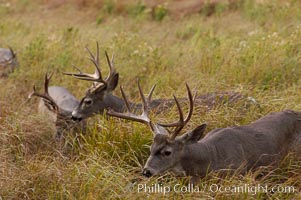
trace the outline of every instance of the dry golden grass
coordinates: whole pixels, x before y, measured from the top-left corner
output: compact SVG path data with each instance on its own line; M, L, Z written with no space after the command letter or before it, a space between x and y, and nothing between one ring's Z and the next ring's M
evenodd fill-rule
M141 176L140 172L148 156L152 135L148 127L138 124L116 119L104 120L102 116L95 116L88 121L89 127L86 135L68 139L72 147L65 152L58 148L54 139L54 125L36 112L38 99L27 100L33 84L41 86L45 72L55 71L52 84L66 87L79 98L83 96L89 83L63 76L61 72L72 71L72 64L85 67L88 72L92 67L86 58L85 46L95 49L96 40L101 44L101 51L106 50L110 53L115 53L115 64L120 76L120 81L132 100L139 101L135 79L139 77L144 88L150 88L152 84L157 83L155 98L170 98L174 92L178 96L184 96L186 92L184 83L187 82L201 94L213 92L232 91L253 97L259 105L244 106L244 101L234 104L217 104L209 111L201 107L196 110L187 130L207 121L209 125L207 131L220 127L247 124L269 113L287 109L301 110L301 67L301 29L300 24L301 14L301 4L297 1L270 0L258 2L249 0L236 2L234 7L229 4L220 4L212 11L206 7L198 13L186 16L174 16L168 12L168 6L162 6L153 12L141 1L87 0L63 1L44 1L15 0L0 2L0 47L11 46L18 54L20 68L8 77L0 80L0 199L148 199L168 198L178 199L187 198L230 199L300 199L301 177L301 160L294 156L285 158L277 168L265 168L242 175L238 174L222 177L215 173L211 173L201 181L200 186L217 184L223 187L241 186L247 183L251 186L266 185L270 188L276 185L293 186L297 191L289 193L261 192L254 194L250 192L213 192L209 190L199 193L184 193L170 192L169 194L137 192L138 184L162 184L166 186L172 186L179 183L184 187L188 179L175 177L169 174L148 179ZM159 121L170 121L175 119L175 109L154 118ZM103 54L100 59L105 73L108 71ZM120 96L118 90L113 93ZM169 1L176 4L180 1Z

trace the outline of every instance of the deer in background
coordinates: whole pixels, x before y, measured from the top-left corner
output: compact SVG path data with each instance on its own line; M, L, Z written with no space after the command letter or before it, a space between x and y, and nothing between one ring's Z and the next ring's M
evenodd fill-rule
M72 66L77 69L80 73L64 73L65 75L69 75L79 79L93 82L92 86L88 89L85 96L75 108L72 113L72 119L76 121L80 121L91 116L95 113L100 113L101 115L106 107L111 107L118 111L122 111L124 106L123 100L111 94L111 92L115 89L118 84L119 74L115 71L113 61L113 55L111 61L106 51L105 53L106 57L110 70L109 75L104 79L101 72L99 61L99 46L97 42L97 51L95 56L87 47L86 49L90 55L89 59L95 66L95 73L93 74L83 73L77 66Z
M92 86L88 89L85 96L81 100L78 106L74 109L72 113L72 117L75 121L79 121L86 118L90 117L96 113L103 114L105 109L110 108L118 112L122 112L126 111L126 105L123 99L119 97L112 95L112 91L114 91L118 84L119 76L114 67L114 56L110 59L106 51L105 53L106 59L110 70L109 75L104 79L100 69L99 58L99 45L97 42L96 54L94 55L86 46L86 49L90 56L89 59L93 64L95 66L95 70L94 74L90 74L82 72L77 66L73 66L79 73L63 73L66 75L72 76L78 79L83 80L89 81L93 82ZM211 106L218 102L227 101L231 103L243 98L241 94L233 92L223 92L221 93L214 93L202 95L197 97L197 103L200 105ZM151 101L149 105L150 109L155 110L159 113L164 110L171 108L174 104L173 99L157 99ZM141 109L143 105L129 102L129 104L137 109ZM181 98L180 101L184 101L187 98Z
M167 171L173 172L178 175L190 176L193 184L198 183L200 178L205 176L209 171L219 171L228 170L233 171L239 169L243 172L257 167L275 164L286 154L296 139L301 138L301 112L287 110L280 112L267 115L248 125L229 127L212 130L203 137L207 124L203 124L190 131L180 136L179 135L181 131L191 118L195 99L192 95L188 85L186 85L188 94L189 104L189 112L185 119L181 108L179 102L174 95L174 99L178 109L179 115L179 121L169 124L153 123L148 116L149 104L153 91L153 87L148 96L145 97L138 82L140 94L143 104L143 111L141 115L137 115L132 112L130 106L127 106L127 113L121 113L117 112L112 109L108 109L108 115L147 124L151 129L154 134L153 142L150 151L150 155L144 167L142 174L147 177L159 175ZM121 86L121 91L126 103L127 99Z
M72 118L72 112L77 105L78 107L79 101L65 88L57 86L53 86L49 87L49 83L53 73L47 74L46 72L44 83L44 93L40 93L36 91L36 87L33 85L33 92L29 94L29 98L36 96L41 98L39 103L38 108L39 113L43 113L49 117L54 121L56 129L56 139L60 141L65 137L68 132L79 132L84 130L86 125L85 121L75 122Z
M12 49L12 48L7 49L3 48L0 48L0 77L4 77L8 75L10 73L14 71L14 70L18 65L16 54Z

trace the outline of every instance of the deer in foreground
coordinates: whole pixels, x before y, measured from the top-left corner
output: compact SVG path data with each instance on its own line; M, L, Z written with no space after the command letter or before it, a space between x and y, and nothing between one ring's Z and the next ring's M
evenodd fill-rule
M16 54L11 48L7 49L3 48L0 48L0 77L6 76L10 73L14 71L14 70L18 65Z
M186 85L188 94L189 104L189 112L184 120L183 112L176 97L174 99L178 109L179 115L179 121L169 124L153 123L148 116L148 109L154 87L152 88L148 96L144 96L139 83L138 85L143 105L143 110L142 115L137 115L132 112L130 106L127 106L127 113L120 113L108 108L108 115L135 121L149 125L154 135L153 142L151 146L150 155L144 167L142 174L147 177L161 174L167 171L173 172L177 175L191 176L191 183L198 183L199 179L211 171L234 170L239 169L243 172L255 168L274 164L286 154L292 144L297 138L301 138L301 112L287 110L280 112L267 115L250 124L246 125L215 129L206 134L202 139L207 124L203 124L190 131L180 136L179 135L181 131L191 118L195 99L192 95L188 85ZM121 91L126 102L128 101L121 86Z
M36 87L33 85L33 92L29 94L29 98L36 96L41 98L38 108L39 112L49 116L55 123L56 131L56 139L62 140L68 132L82 131L85 127L85 121L80 122L76 122L70 118L73 116L71 115L74 108L78 106L79 102L68 90L62 87L58 86L53 86L49 87L49 83L53 73L47 74L46 72L44 83L44 93L40 93L36 91Z
M106 51L105 53L106 59L110 70L109 75L105 78L103 78L99 62L99 46L97 42L96 48L97 46L95 56L86 46L86 49L90 56L89 59L93 64L95 66L95 70L94 74L90 74L82 72L79 68L73 65L73 66L79 73L63 73L66 75L72 76L78 79L83 80L89 81L93 82L92 86L88 89L85 96L81 100L78 106L74 109L72 113L72 117L75 121L79 121L86 118L98 113L102 115L105 109L110 108L117 112L122 112L126 111L126 105L123 99L112 94L112 91L114 91L118 84L119 76L114 67L114 56L110 59ZM197 104L202 105L211 106L217 102L227 101L231 103L243 98L241 94L233 92L224 92L222 93L214 93L202 95L197 97ZM173 99L155 99L157 100L152 100L149 104L150 109L158 111L158 113L171 107L174 105ZM141 110L142 105L129 102L130 106ZM180 101L186 100L185 98L181 98Z

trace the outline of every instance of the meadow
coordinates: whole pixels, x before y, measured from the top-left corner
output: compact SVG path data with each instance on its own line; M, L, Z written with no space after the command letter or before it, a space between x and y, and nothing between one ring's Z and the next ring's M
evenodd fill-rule
M244 175L236 174L222 177L217 173L210 172L200 183L200 188L207 187L203 192L150 192L138 191L139 184L150 186L158 184L167 187L177 185L185 187L188 179L167 174L159 177L146 178L141 175L141 171L147 159L153 135L148 127L138 123L97 115L89 119L87 133L69 141L72 148L63 153L58 149L54 139L55 128L49 120L37 112L38 98L28 99L28 95L32 90L33 83L42 90L44 73L55 72L50 84L66 87L80 100L91 83L64 76L61 72L74 71L72 64L80 66L87 72L93 72L93 67L87 58L86 46L95 51L96 41L101 45L100 57L104 75L108 72L104 51L115 55L115 66L120 75L119 84L123 85L130 99L140 103L136 81L138 77L145 92L154 84L158 84L153 98L171 98L173 94L180 97L186 96L185 82L200 94L228 91L239 92L244 96L253 98L257 102L249 105L247 98L233 104L222 103L214 105L211 109L201 107L197 109L185 130L189 130L205 122L209 124L206 133L216 128L247 124L269 113L289 109L301 111L301 2L296 0L250 0L224 1L214 7L204 5L200 11L184 15L167 11L167 3L163 3L152 9L144 5L143 1L95 0L52 1L42 0L1 0L0 5L0 47L11 46L17 53L20 67L8 77L0 79L0 199L183 199L195 198L214 199L301 199L301 160L293 156L285 157L277 168L265 168L249 172ZM279 186L281 191L237 192L222 190L227 187L232 188L246 185L253 189L259 185L269 187ZM178 118L174 107L168 112L154 117L155 121L173 121ZM294 191L283 191L284 187L293 187ZM208 189L212 185L222 188L219 192L214 188ZM119 89L112 93L121 96Z

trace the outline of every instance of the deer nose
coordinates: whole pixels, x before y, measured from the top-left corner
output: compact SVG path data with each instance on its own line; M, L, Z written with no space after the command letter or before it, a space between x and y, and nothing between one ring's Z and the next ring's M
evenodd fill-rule
M80 118L73 116L70 118L74 121L80 122L82 119L83 118Z
M146 177L151 177L152 175L151 171L149 169L145 168L144 168L142 172L142 175Z

